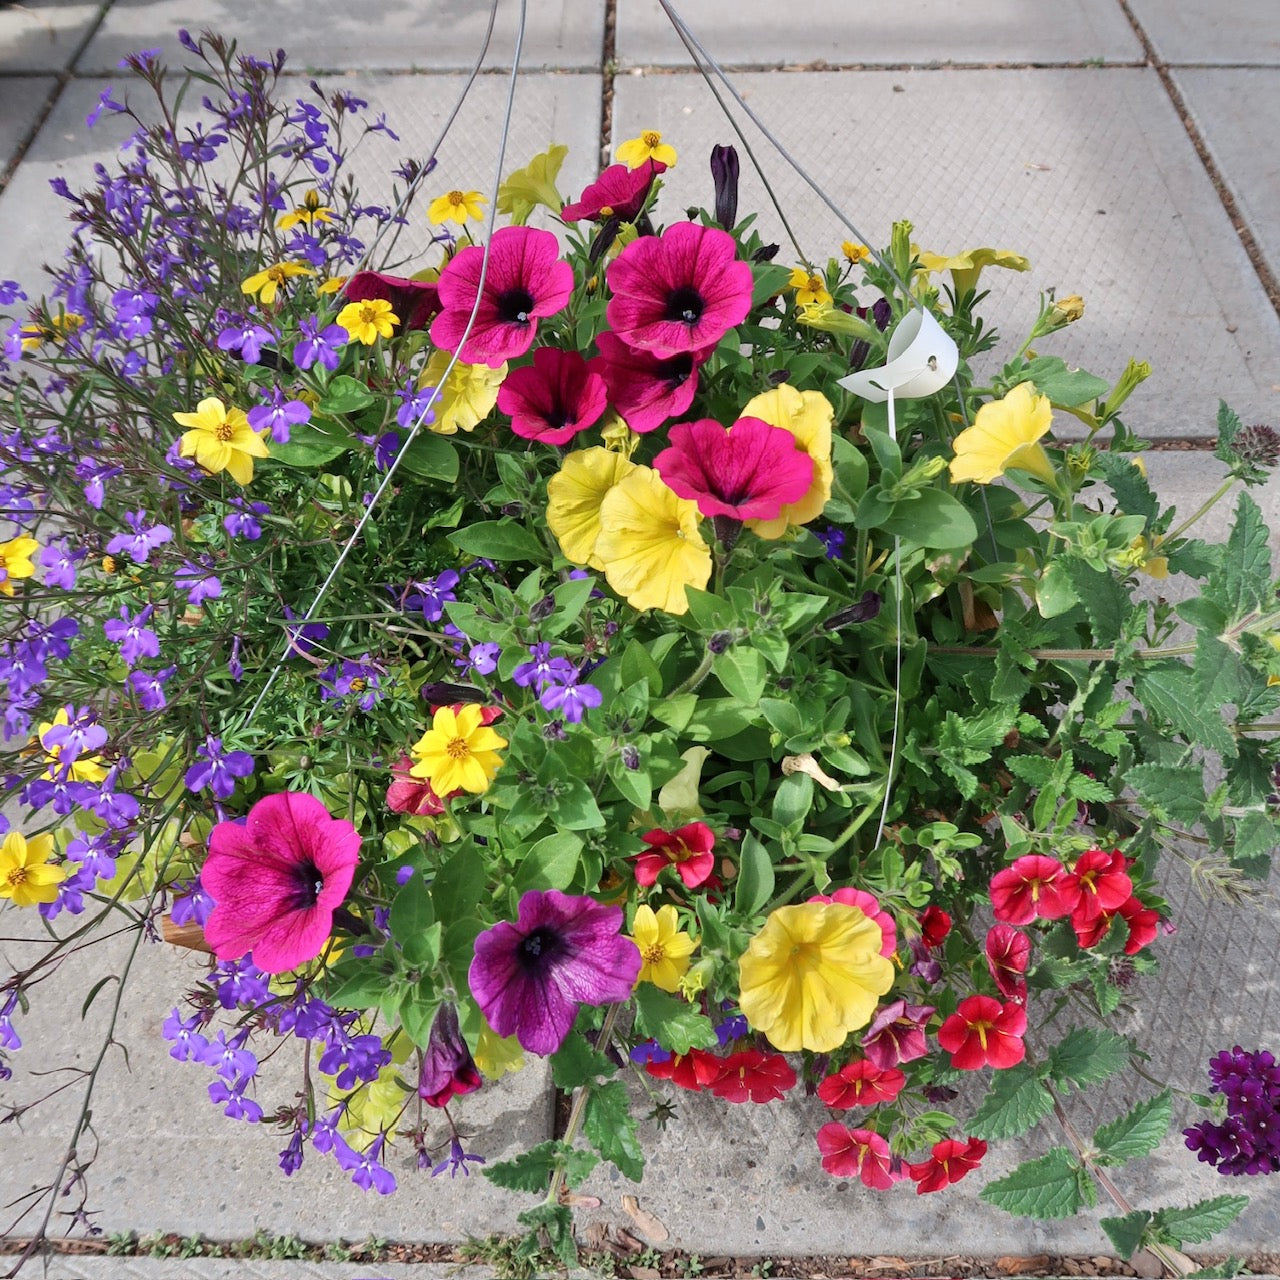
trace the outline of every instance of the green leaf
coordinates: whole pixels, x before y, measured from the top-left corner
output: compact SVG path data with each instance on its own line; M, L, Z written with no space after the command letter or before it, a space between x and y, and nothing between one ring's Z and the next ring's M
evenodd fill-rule
M1260 608L1269 598L1272 582L1268 532L1267 525L1257 504L1248 493L1242 492L1238 497L1235 521L1228 538L1220 569L1211 574L1203 595L1224 607L1232 621Z
M564 1167L573 1181L581 1181L599 1160L594 1153L574 1149L559 1140L549 1140L538 1145L510 1160L485 1166L482 1173L503 1189L537 1193L545 1191L551 1175L558 1167Z
M515 889L522 894L530 890L566 890L571 884L579 865L584 841L571 831L558 831L541 839L531 846L520 862L515 875Z
M429 978L407 988L399 1002L398 1013L401 1026L412 1042L419 1048L425 1049L429 1044L430 1031L439 1007L439 1001L435 994L434 981ZM438 939L442 927L437 923L431 928Z
M1125 1115L1099 1128L1094 1135L1094 1144L1098 1151L1100 1163L1121 1164L1127 1160L1147 1155L1157 1147L1168 1130L1172 1115L1172 1095L1168 1088L1159 1094L1140 1103Z
M352 448L357 441L342 424L330 422L322 426L315 424L301 424L293 426L288 444L273 442L270 446L270 455L272 459L294 467L307 468L318 467L340 456Z
M796 773L786 777L779 785L774 797L772 816L774 821L785 827L803 822L812 808L814 796L814 781L808 774Z
M332 380L327 386L324 397L317 406L317 411L326 414L342 415L358 412L374 403L376 397L365 384L348 375L340 375Z
M1021 755L1008 758L1005 763L1010 772L1018 778L1037 788L1046 786L1057 774L1057 762L1045 756L1029 755Z
M750 832L743 839L739 871L735 886L734 908L745 917L752 917L762 910L774 892L775 876L773 865L767 850L761 841Z
M456 447L446 439L427 430L422 430L400 457L399 471L406 472L420 479L435 480L445 484L453 484L459 476L459 456Z
M991 1089L966 1131L976 1137L994 1139L1012 1137L1026 1132L1053 1109L1053 1097L1040 1081L1036 1070L1024 1064L996 1073Z
M1204 1267L1189 1273L1184 1280L1229 1280L1245 1273L1245 1264L1239 1257L1232 1255L1218 1264Z
M1146 1228L1152 1217L1150 1211L1138 1209L1130 1212L1122 1217L1108 1217L1100 1219L1100 1224L1110 1240L1117 1254L1126 1259L1132 1256L1139 1248Z
M655 698L660 697L663 690L663 682L660 670L644 644L638 640L633 640L624 651L621 662L620 683L621 689L626 690L642 681L647 681L650 694Z
M581 1033L572 1032L550 1059L553 1082L561 1090L573 1090L600 1076L612 1076L618 1069L606 1056L590 1046Z
M886 532L909 540L923 547L936 550L954 550L969 547L977 540L978 532L976 523L967 508L952 495L936 488L925 488L914 497L898 499L889 515L879 522Z
M771 298L781 293L788 285L790 272L788 268L772 263L752 263L753 284L752 293L752 309L758 307Z
M1102 473L1116 498L1119 509L1129 514L1140 514L1150 522L1159 515L1159 503L1146 477L1134 463L1132 458L1120 453L1101 451L1095 455L1095 465Z
M1234 441L1242 426L1240 418L1224 401L1220 400L1217 416L1217 437L1215 449L1215 456L1229 465L1233 465L1239 460L1234 448Z
M1047 565L1036 583L1035 592L1037 607L1041 616L1047 619L1057 617L1065 613L1077 604L1079 599L1068 567L1062 560L1054 560Z
M636 1030L641 1035L658 1040L674 1054L687 1054L691 1048L710 1048L716 1046L717 1038L712 1023L697 1007L648 983L642 983L637 988L633 996L636 1006ZM699 898L699 907L705 899Z
M462 848L458 849L439 870L432 881L430 891L436 915L440 919L453 921L472 914L483 889L485 874L485 861L477 847L471 841L465 841Z
M1165 1208L1155 1214L1157 1226L1182 1245L1203 1243L1230 1225L1249 1204L1249 1197L1242 1195L1225 1195L1199 1201L1186 1208Z
M560 780L558 793L549 808L548 815L556 825L569 831L598 830L603 824L603 818L594 798L591 788L583 778L571 777Z
M1135 681L1135 690L1139 702L1158 717L1167 721L1190 742L1215 751L1228 759L1236 754L1234 739L1223 719L1219 708L1205 706L1199 702L1194 671L1183 663L1165 663L1140 673Z
M447 536L449 541L462 554L502 561L544 561L549 557L546 548L527 528L509 519L474 523Z
M435 921L435 912L430 891L422 876L414 876L398 892L391 906L389 917L389 926L392 937L403 947L409 964L419 963L410 957L410 951L417 952L421 945L419 941Z
M1252 878L1265 879L1270 868L1272 852L1280 845L1280 826L1267 813L1246 813L1235 821L1235 840L1229 851L1230 862Z
M644 1156L625 1086L619 1080L591 1089L583 1117L583 1132L585 1137L605 1159L610 1161L626 1176L634 1182L640 1182L644 1169Z
M1024 368L1025 379L1034 382L1036 389L1053 403L1069 409L1089 404L1105 395L1110 389L1109 383L1083 370L1069 368L1060 356L1040 356L1029 361Z
M1196 823L1203 813L1205 802L1202 767L1198 764L1181 767L1146 763L1133 766L1125 773L1124 781L1135 789L1139 798L1152 813L1163 819L1190 825Z
M1047 1062L1049 1075L1056 1085L1064 1086L1070 1083L1083 1087L1100 1082L1129 1065L1130 1046L1127 1040L1113 1032L1087 1027L1073 1030L1049 1051Z
M740 643L731 646L713 659L713 671L727 692L748 708L758 705L768 677L765 661L759 652L745 643Z
M980 1198L1015 1215L1043 1218L1067 1218L1078 1212L1085 1201L1079 1183L1079 1167L1065 1147L1056 1147L1044 1156L1024 1163L1006 1177L987 1184L980 1194Z
M1094 645L1101 647L1110 646L1121 636L1130 607L1128 598L1124 590L1111 574L1097 571L1082 560L1072 558L1066 562L1067 570L1075 594L1084 607L1092 629Z

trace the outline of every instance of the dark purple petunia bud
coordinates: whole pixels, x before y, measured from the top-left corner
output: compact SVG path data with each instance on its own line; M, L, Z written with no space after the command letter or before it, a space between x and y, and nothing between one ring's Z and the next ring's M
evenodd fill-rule
M739 157L732 145L715 145L711 153L711 168L714 186L714 219L725 231L732 231L737 219L739 176Z
M823 622L823 628L828 631L833 631L847 625L869 621L878 616L882 603L882 597L877 593L868 589L863 595L858 603L836 612Z
M443 1107L454 1097L474 1091L480 1087L482 1080L469 1049L461 1035L455 1006L446 1002L441 1005L433 1023L419 1078L418 1094L429 1106Z

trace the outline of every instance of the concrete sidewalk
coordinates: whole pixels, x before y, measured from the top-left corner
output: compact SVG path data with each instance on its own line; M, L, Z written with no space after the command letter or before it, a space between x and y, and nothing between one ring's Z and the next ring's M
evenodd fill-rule
M989 313L1011 349L1034 318L1038 290L1083 294L1086 317L1046 347L1104 376L1116 376L1130 355L1150 361L1155 374L1131 399L1130 426L1169 443L1211 439L1220 397L1249 421L1280 425L1280 170L1273 139L1280 116L1280 4L1271 0L868 0L704 0L679 7L757 112L873 244L884 244L894 218L911 217L921 246L941 253L985 244L1026 254L1030 275L988 271ZM110 115L91 133L83 122L125 53L159 46L179 66L178 27L218 29L255 53L285 45L301 92L312 73L370 100L402 138L377 138L357 168L367 195L403 157L425 152L477 49L489 7L480 0L426 0L357 10L345 0L278 0L253 12L232 0L33 1L0 13L0 272L39 291L35 262L59 257L69 227L48 179L85 183L125 133ZM102 1145L90 1198L103 1230L245 1238L260 1230L317 1241L368 1237L445 1242L511 1229L532 1198L503 1194L483 1178L431 1180L400 1167L396 1198L363 1197L330 1162L312 1158L291 1181L278 1175L268 1134L225 1120L208 1104L203 1070L170 1062L158 1029L196 965L187 954L151 951L121 1014L133 1073L114 1055L100 1084L94 1115ZM580 1221L636 1229L619 1198L633 1193L669 1234L657 1244L709 1255L778 1253L917 1257L1111 1253L1094 1217L1042 1224L1009 1217L977 1200L979 1186L1052 1142L1044 1134L996 1150L981 1174L938 1197L872 1194L822 1173L812 1135L821 1106L743 1106L680 1098L679 1119L661 1133L648 1126L649 1171L641 1187L598 1173L584 1190L602 1201ZM709 147L736 140L653 0L536 0L530 7L507 169L557 140L571 146L559 185L572 196L596 173L601 147L658 127L682 155L663 196L667 211L710 202ZM1206 1059L1223 1046L1278 1047L1280 916L1274 896L1248 917L1205 906L1175 877L1170 892L1179 933L1157 943L1164 971L1134 990L1129 1024L1152 1053L1151 1074L1185 1089L1203 1089ZM1213 1251L1280 1252L1280 1180L1219 1178L1172 1138L1154 1157L1124 1171L1124 1191L1141 1208L1245 1191L1254 1202ZM53 999L37 988L6 1102L38 1093L29 1072L95 1053L94 1017L79 1023L80 998L104 968L98 959ZM541 1066L471 1100L462 1112L476 1149L491 1157L552 1131L551 1089ZM443 149L432 189L488 187L506 80L482 75ZM38 1187L68 1135L73 1111L54 1104L3 1136L0 1203ZM806 255L822 261L849 235L747 122L745 131ZM1154 486L1188 514L1217 482L1221 468L1201 451L1149 454ZM52 1276L231 1276L222 1263L65 1259ZM763 233L784 243L780 260L798 260L744 155L741 209L760 209ZM403 1274L386 1268L263 1263L234 1274L344 1277ZM510 66L518 5L501 0L489 66ZM22 962L13 912L0 913L0 966ZM1122 1081L1080 1123L1109 1119L1133 1101ZM1280 529L1280 483L1261 495L1273 528Z

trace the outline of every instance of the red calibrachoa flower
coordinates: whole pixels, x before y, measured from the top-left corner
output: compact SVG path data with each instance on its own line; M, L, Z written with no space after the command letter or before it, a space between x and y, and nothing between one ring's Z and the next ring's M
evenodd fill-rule
M697 1092L715 1080L720 1072L723 1059L700 1049L692 1049L685 1055L674 1054L665 1062L649 1062L645 1064L645 1071L655 1078L668 1080L686 1090Z
M708 1086L714 1095L735 1103L747 1101L762 1103L781 1099L796 1083L797 1079L795 1072L780 1053L767 1054L757 1049L747 1049L720 1059L720 1072Z
M878 1009L861 1043L868 1058L879 1067L886 1069L923 1056L928 1052L925 1026L937 1010L931 1006L911 1006L902 998Z
M1025 1004L1027 993L1027 985L1024 976L1028 966L1031 947L1030 939L1023 933L1009 925L998 923L988 931L985 943L985 954L989 970L1001 994L1008 999Z
M945 1020L938 1033L938 1042L952 1057L951 1065L958 1070L977 1070L989 1065L998 1069L1010 1068L1025 1058L1025 1046L1022 1039L1027 1027L1027 1017L1024 1009L1012 1002L1003 1003L989 996L975 995L962 1000L956 1013Z
M392 811L420 816L434 816L444 812L444 805L427 781L412 777L410 771L414 763L411 757L403 755L391 769L392 781L387 791L386 804Z
M905 1085L905 1074L896 1068L883 1069L867 1059L859 1059L848 1063L836 1073L825 1078L817 1087L817 1095L828 1107L836 1110L864 1106L870 1106L892 1101Z
M716 836L704 823L694 822L670 832L655 828L639 837L651 847L650 851L635 856L635 872L637 883L643 887L652 887L663 868L674 865L686 887L695 888L707 881L714 867L713 848Z
M830 895L813 895L807 900L819 902L834 902L857 907L880 927L882 935L881 955L891 959L897 948L897 937L896 924L892 916L882 909L877 897L869 891L847 886L837 889Z
M871 1130L850 1128L842 1124L832 1122L822 1126L816 1133L817 1144L822 1154L822 1168L835 1177L858 1177L868 1187L874 1189L888 1189L904 1176L900 1170L895 1170L889 1147L885 1138Z
M512 432L522 438L557 446L566 444L579 432L594 424L603 414L607 406L608 394L604 380L591 370L581 354L552 347L541 347L534 351L533 364L512 370L504 380L497 394L497 409L511 417Z
M610 401L632 430L639 433L652 431L689 408L698 386L698 370L713 351L710 347L661 358L651 352L632 348L611 332L605 331L596 336L596 345L601 354L589 364L606 382Z
M1068 879L1080 895L1071 912L1071 924L1078 930L1094 922L1105 912L1115 912L1132 894L1132 882L1127 873L1127 861L1121 852L1090 849L1079 857Z
M950 932L952 925L952 918L948 913L935 905L930 905L923 912L920 919L923 941L926 946L931 948L940 946Z
M1070 914L1078 901L1079 889L1070 879L1065 867L1055 859L1040 855L1025 855L994 875L990 883L990 896L996 920L1013 925L1025 925L1036 919L1056 919Z
M907 1169L910 1176L917 1184L917 1194L939 1191L960 1180L977 1167L987 1152L987 1143L981 1139L971 1138L964 1142L948 1139L933 1145L929 1160L918 1163L908 1163Z
M634 222L643 207L655 177L665 171L668 166L652 158L634 170L623 164L612 165L605 169L595 181L586 187L578 201L564 206L560 215L565 222L573 222L585 219L602 220L614 217L626 222Z
M1125 955L1134 955L1154 940L1158 932L1159 916L1155 909L1147 908L1136 895L1132 895L1114 911L1104 911L1090 923L1077 925L1073 916L1072 922L1080 947L1087 949L1096 946L1108 932L1113 921L1118 917L1122 919L1127 929L1127 936L1124 948Z

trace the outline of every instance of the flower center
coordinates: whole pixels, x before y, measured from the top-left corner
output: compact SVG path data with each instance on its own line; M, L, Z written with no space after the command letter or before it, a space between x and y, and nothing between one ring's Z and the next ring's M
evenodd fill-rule
M380 314L380 309L371 302L367 302L362 305L360 313L360 322L367 324L373 324L377 322Z
M661 363L659 376L670 391L674 391L685 383L693 372L693 359L691 353L683 353Z
M451 760L462 760L468 758L471 753L467 740L461 737L455 737L446 744L445 751Z
M497 297L497 311L500 319L505 323L525 325L529 323L534 302L532 295L525 288L516 287L503 290Z
M699 322L705 307L705 301L699 292L692 286L678 286L667 295L665 318L669 321L682 322L691 326Z
M661 943L654 943L642 951L642 958L646 964L655 965L661 963L665 957L665 952Z
M455 208L463 208L466 202L464 193L459 190L453 190L448 193L448 202Z
M267 272L268 277L278 285L286 283L287 278L287 274L282 265L276 265L269 268Z
M294 871L295 887L288 904L294 910L306 910L314 906L324 887L323 875L311 860L307 859L298 864Z
M551 929L544 927L539 927L530 932L523 940L517 949L516 958L522 969L528 972L539 971L562 951L562 943L558 935Z
M234 437L235 432L234 428L230 423L223 421L217 425L214 431L215 438L220 442L227 443L231 441Z
M350 682L349 688L353 692L359 693L364 691L367 687L367 681L362 677L355 677Z
M649 131L643 134L643 141L645 146L651 149L656 148L661 142L661 132Z
M25 883L28 877L28 873L26 867L15 867L7 873L5 881L9 888L16 889Z

